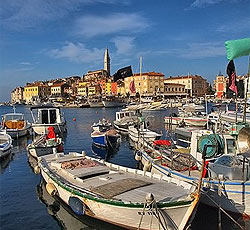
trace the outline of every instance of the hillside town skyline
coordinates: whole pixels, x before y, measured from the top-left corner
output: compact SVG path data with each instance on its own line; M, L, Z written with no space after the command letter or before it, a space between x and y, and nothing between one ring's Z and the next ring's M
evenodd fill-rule
M42 81L27 82L25 86L19 86L12 90L11 95L11 103L23 103L28 104L38 100L60 99L62 101L73 101L77 99L98 97L103 96L134 96L139 95L144 97L160 95L166 98L181 97L203 97L205 94L214 96L218 99L232 97L232 92L227 88L228 78L220 73L214 78L213 85L208 82L207 79L199 75L192 75L192 74L177 76L165 76L164 73L152 71L148 72L141 71L125 78L117 80L114 79L114 75L110 75L111 59L109 55L108 48L106 48L104 54L103 65L103 69L95 70L91 70L81 76L73 76L58 78ZM244 93L245 76L238 76L237 80L240 87L238 97L243 97ZM131 81L134 81L135 92L131 92ZM139 69L142 70L142 64Z

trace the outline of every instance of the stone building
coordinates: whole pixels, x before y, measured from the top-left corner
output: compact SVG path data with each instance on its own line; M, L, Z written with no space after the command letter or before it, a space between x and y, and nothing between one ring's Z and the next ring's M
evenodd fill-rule
M174 83L181 84L185 85L186 92L192 97L194 96L198 97L203 96L208 92L209 88L209 84L206 79L198 75L189 75L187 76L177 76L173 77L171 76L163 81L166 83Z
M124 79L125 87L125 93L129 93L131 94L130 88L130 84L132 80L134 80L136 91L136 93L138 93L142 96L152 96L156 94L163 93L164 93L164 74L162 73L150 72L147 72L143 73L137 73L130 77L128 77Z
M13 91L12 89L11 96L11 103L15 103L13 104L17 103L20 104L24 102L24 88L22 87L16 87Z
M216 97L221 99L221 98L225 97L225 96L227 89L227 78L223 75L220 74L216 76L216 80L214 80L214 87L213 87L215 91Z
M164 79L164 96L167 97L183 97L188 96L187 90L185 89L185 85L176 83L167 83L166 81L166 84Z

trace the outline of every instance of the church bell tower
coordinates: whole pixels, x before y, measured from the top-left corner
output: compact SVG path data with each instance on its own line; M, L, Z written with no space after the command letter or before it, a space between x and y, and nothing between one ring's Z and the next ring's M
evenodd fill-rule
M108 48L106 48L104 56L104 70L106 70L107 71L109 76L110 76L110 59L108 51Z

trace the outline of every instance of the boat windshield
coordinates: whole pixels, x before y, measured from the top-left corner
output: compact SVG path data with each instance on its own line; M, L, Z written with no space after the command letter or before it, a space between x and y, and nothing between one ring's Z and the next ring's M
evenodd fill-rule
M6 114L4 117L5 120L23 120L24 119L22 114Z

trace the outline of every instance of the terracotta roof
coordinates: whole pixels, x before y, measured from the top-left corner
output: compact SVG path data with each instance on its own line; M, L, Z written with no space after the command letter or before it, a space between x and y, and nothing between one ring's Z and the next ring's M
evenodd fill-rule
M171 85L182 86L186 87L185 86L184 84L174 83L165 83L167 85Z
M182 79L195 78L199 78L197 77L201 78L203 77L196 75L195 76L191 75L189 76L171 76L167 78L167 80L172 79Z
M51 87L58 87L64 85L66 83L58 83L51 85Z
M143 72L145 73L141 73L142 77L143 76L147 75L152 76L164 76L164 74L163 73L149 72ZM134 76L140 76L140 74L140 73L135 73Z

